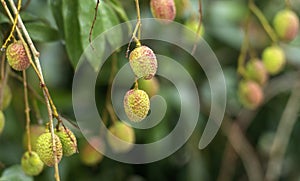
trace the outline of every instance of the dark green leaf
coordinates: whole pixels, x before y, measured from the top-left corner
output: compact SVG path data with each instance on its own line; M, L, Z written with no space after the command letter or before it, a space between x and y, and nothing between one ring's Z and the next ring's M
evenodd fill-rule
M77 64L83 51L81 41L81 37L79 24L78 17L78 2L75 0L62 0L63 15L64 29L65 39L67 52L70 60L71 60L73 66L76 67ZM86 2L90 2L88 1L83 1ZM84 0L79 0L82 1Z
M43 42L47 42L56 41L60 39L59 34L59 32L55 29L45 24L36 22L32 22L34 23L26 23L25 25L28 31L30 36L34 41Z
M50 0L51 10L57 26L62 37L64 37L64 28L63 17L62 4L62 0Z

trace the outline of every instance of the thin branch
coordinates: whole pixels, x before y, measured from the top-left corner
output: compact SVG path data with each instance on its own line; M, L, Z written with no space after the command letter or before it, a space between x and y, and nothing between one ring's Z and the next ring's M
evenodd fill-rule
M92 48L94 48L92 45L92 35L93 31L96 21L97 17L98 9L100 2L100 0L97 0L97 3L96 4L94 17L92 23L89 34L89 43L90 43Z
M24 94L25 110L26 122L26 126L27 142L27 147L30 154L32 150L31 148L31 144L30 129L30 109L28 99L27 81L26 75L26 71L24 70L23 70L23 80Z
M256 154L254 149L246 138L238 124L236 122L230 123L229 120L225 119L222 124L223 124L223 127L222 127L224 131L227 135L230 142L230 143L236 152L240 157L241 158L248 176L249 181L262 181L263 177L262 168L257 155Z
M280 175L283 164L284 156L285 155L290 138L293 128L297 120L299 111L300 111L300 84L298 81L297 84L293 90L281 117L273 143L271 147L270 154L270 161L269 159L266 175L266 180L274 181L279 180Z
M49 120L52 143L53 147L52 148L54 155L54 160L55 164L54 165L55 173L54 178L55 176L56 181L60 181L59 171L58 166L58 161L56 152L55 133L54 135L53 121L51 105L48 97L49 93L45 83L44 80L42 71L39 59L39 53L36 49L28 33L26 28L23 23L21 18L19 15L18 19L18 23L23 32L26 39L33 54L36 65L30 60L32 66L36 72L40 81L41 86L43 90L44 95L47 108ZM29 60L31 55L28 51L26 47L26 43L23 38L23 35L19 29L20 28L16 28L17 32L25 47L26 52L29 58ZM16 15L19 13L15 5L13 0L9 0L9 2L14 13ZM1 0L2 4L10 18L12 16L4 0Z
M276 43L278 42L278 38L272 27L270 25L266 18L259 8L254 4L253 0L249 0L249 7L250 9L257 18L258 18L262 25L265 30L273 42Z

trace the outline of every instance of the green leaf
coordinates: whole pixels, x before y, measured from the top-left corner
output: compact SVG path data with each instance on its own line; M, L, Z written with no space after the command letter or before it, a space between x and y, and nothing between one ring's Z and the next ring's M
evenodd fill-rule
M72 0L62 0L63 15L64 29L66 47L69 58L70 59L73 66L76 67L77 64L83 51L81 41L81 37L79 24L78 17L78 1ZM85 1L84 2L88 3L90 1ZM84 1L83 0L78 0L80 1Z
M26 175L23 171L21 167L21 165L15 165L10 167L6 169L5 169L1 177L0 176L0 181L33 181L33 178L29 176Z
M26 23L25 25L28 31L30 36L34 41L43 42L47 42L56 41L60 39L59 33L58 30L55 29L51 27L50 26L43 23L38 22L34 22L32 23Z
M64 26L63 17L62 4L62 0L50 0L50 4L52 13L55 20L57 26L61 35L61 37L64 37Z
M0 14L0 21L1 25L3 23L9 23L10 21L7 16L2 13L1 11Z

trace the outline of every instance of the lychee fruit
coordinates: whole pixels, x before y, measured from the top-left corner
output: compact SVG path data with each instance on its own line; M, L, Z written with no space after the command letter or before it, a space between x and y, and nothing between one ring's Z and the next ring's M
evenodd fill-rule
M276 32L280 39L284 41L290 41L294 39L297 35L299 30L299 19L296 13L291 10L287 9L286 9L279 11L275 16L273 21L273 25Z
M164 20L172 21L175 19L176 15L176 9L174 0L151 0L150 3L151 10L153 17Z
M2 111L0 111L0 135L1 135L4 129L5 123L5 117Z
M7 108L10 104L12 99L12 95L11 90L8 84L6 84L4 85L1 81L0 84L0 96L2 96L0 104L0 109L3 110Z
M36 151L36 142L39 136L45 132L45 127L40 125L34 124L35 125L30 125L30 137L31 147L32 151ZM23 141L23 147L26 148L27 148L28 140L27 134L25 133L24 132Z
M261 88L258 83L255 82L250 80L244 80L239 83L238 91L238 95L242 105L249 109L256 109L263 101L264 97L263 92Z
M140 89L145 91L149 96L150 97L151 97L157 94L159 90L159 88L160 86L158 81L157 78L153 77L153 78L149 80L141 79L138 80L138 85Z
M129 62L132 69L137 78L151 79L155 74L157 70L158 64L157 66L157 61L156 57L154 53L149 47L145 46L141 46L136 48L130 53L129 58Z
M115 123L109 128L109 132L107 134L107 139L108 143L113 151L116 153L125 153L131 150L134 145L133 144L135 141L135 136L133 128L128 126L125 124L119 121Z
M62 144L63 151L63 155L66 156L70 156L77 152L77 141L75 136L72 131L67 128L65 129L61 125L57 131L56 129L56 134L59 138Z
M252 59L254 60L250 60L246 65L246 74L247 78L256 82L261 85L265 85L268 79L268 73L262 61L258 59Z
M127 116L129 119L130 120L134 122L139 122L144 119L147 115L150 108L150 101L148 96L146 92L142 90L132 89L133 90L129 90L125 95L124 100L124 106L125 112Z
M263 50L262 57L263 63L267 71L272 75L278 74L284 67L286 62L285 54L283 50L278 46L271 46L269 47L268 47Z
M33 151L31 152L28 151L24 153L21 160L21 165L24 172L26 174L30 176L36 176L40 174L42 172L44 165L43 161L42 161L37 153Z
M36 151L40 157L43 162L48 166L52 167L55 163L54 159L53 146L51 137L51 133L47 132L48 133L44 133L38 137L36 145L37 150ZM58 136L54 134L54 138L56 147L55 146L56 150L57 162L61 162L60 161L63 155L62 145L60 140Z
M84 142L83 144L80 144L80 149L79 153L82 163L88 166L92 166L96 165L101 162L103 158L103 154L96 150L93 146L98 147L103 147L104 145L100 139L96 138L90 138L92 139L88 142Z
M6 53L7 59L9 64L14 70L21 71L25 70L30 66L30 62L28 56L27 56L25 48L22 41L20 40L10 44L7 48ZM26 44L25 46L27 46Z

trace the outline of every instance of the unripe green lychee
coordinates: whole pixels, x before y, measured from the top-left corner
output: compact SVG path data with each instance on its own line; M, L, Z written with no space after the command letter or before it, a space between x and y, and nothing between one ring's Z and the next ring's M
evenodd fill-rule
M0 136L3 131L5 124L5 117L2 111L0 111Z
M261 60L257 59L253 59L255 60L250 60L246 65L246 74L247 78L256 82L261 85L265 85L268 79L268 73Z
M77 152L77 141L75 136L72 131L67 128L65 130L64 127L59 127L59 130L56 130L56 134L59 138L62 144L63 151L63 155L66 156L70 156Z
M36 125L30 125L30 139L32 151L36 151L36 142L39 136L45 132L45 127L40 125L34 124ZM26 148L27 148L27 147L28 138L26 133L25 131L23 138L23 147Z
M46 165L51 167L52 166L55 164L53 150L53 146L51 137L51 133L43 133L42 136L41 134L37 140L36 146L37 148L36 152L37 152L41 159ZM60 140L58 136L56 135L54 135L54 139L55 139L57 161L60 162L61 159L63 154L62 145Z
M263 63L266 69L270 74L274 75L280 72L284 67L286 62L285 55L284 51L279 47L277 46L271 46L266 48L265 48L262 54L262 57Z
M238 95L240 100L243 105L244 106L249 109L256 109L263 101L264 97L263 92L261 88L258 83L255 82L250 80L244 80L239 83L238 91Z
M127 116L131 121L138 122L144 119L147 115L150 108L150 101L148 96L146 92L142 90L131 89L133 90L129 90L125 95L124 100L124 106L125 112Z
M129 62L131 67L137 78L151 79L155 74L157 70L157 61L156 57L154 53L149 47L145 46L141 46L136 48L130 53L129 58Z
M199 24L199 20L197 19L189 19L189 20L185 22L185 26L192 31L196 33L198 29ZM203 23L202 23L200 27L199 35L202 36L203 36L203 35L205 31Z
M290 41L294 39L297 35L299 30L299 19L296 13L291 10L287 9L286 9L279 11L275 16L275 17L273 21L273 25L276 32L280 39L284 40L285 41Z
M0 99L3 102L0 102L0 109L2 110L6 109L9 106L11 102L12 96L11 90L8 84L6 84L4 85L1 81L0 83L0 97L2 94L2 97L3 95L2 100Z
M158 78L153 77L153 78L149 80L141 79L138 80L138 85L140 89L145 91L149 96L149 97L153 97L152 96L156 95L159 90L159 83L157 79Z
M14 69L18 71L26 70L30 65L30 62L28 56L27 56L25 48L21 40L12 43L7 47L6 54L9 65Z
M128 126L120 121L115 123L109 128L110 134L108 131L107 138L108 143L113 151L117 153L124 153L130 151L134 145L133 144L135 141L135 136L133 128Z
M44 165L43 161L42 161L37 153L33 151L31 153L27 151L27 152L24 153L21 160L21 165L24 172L25 173L30 176L34 176L38 175L42 172Z
M175 19L176 13L176 9L175 5L174 0L151 0L150 3L151 10L153 17L164 20L168 20L171 21Z
M103 154L98 151L93 147L93 146L97 147L102 147L104 146L102 142L97 138L91 138L90 143L89 142L85 142L85 143L80 145L80 149L79 153L82 163L88 166L92 166L96 165L101 162L103 158ZM92 146L90 145L94 145Z

